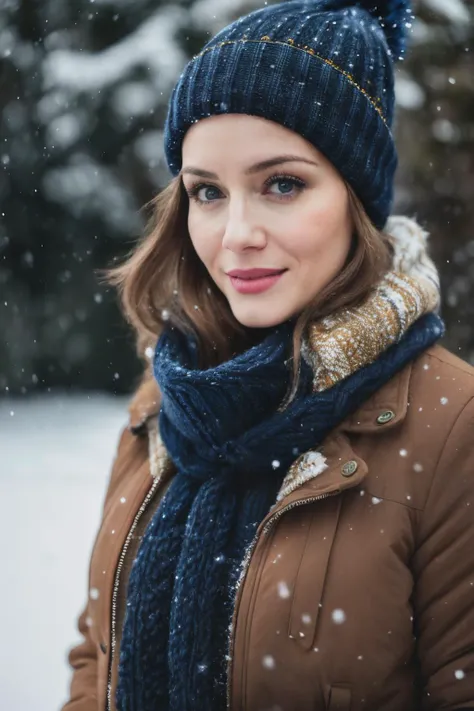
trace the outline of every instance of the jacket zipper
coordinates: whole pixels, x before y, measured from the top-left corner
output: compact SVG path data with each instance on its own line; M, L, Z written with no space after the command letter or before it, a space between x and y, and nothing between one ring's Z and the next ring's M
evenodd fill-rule
M294 508L328 498L339 494L341 490L338 490L325 494L300 500L288 505L272 515L264 525L262 530L257 532L246 552L241 573L237 585L233 615L229 631L229 649L227 671L227 710L231 711L231 699L232 691L231 676L232 678L231 670L234 653L235 631L235 625L242 595L243 585L245 579L250 565L250 561L260 535L265 536L269 533L270 529L281 516L288 511Z
M140 519L161 482L161 477L155 477L153 482L134 519L123 546L118 563L115 575L112 597L111 614L111 646L108 675L106 711L111 711L112 672L116 645L116 618L118 593L120 582L120 577L124 562L130 542Z

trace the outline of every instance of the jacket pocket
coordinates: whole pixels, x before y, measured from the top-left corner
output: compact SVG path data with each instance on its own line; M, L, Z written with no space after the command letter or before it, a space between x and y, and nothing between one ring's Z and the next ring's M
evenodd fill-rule
M289 636L295 640L299 646L306 650L310 650L314 645L318 620L333 543L336 535L343 496L337 495L315 503L312 508L312 513L310 527L296 579L290 618Z
M351 705L351 690L348 686L342 685L334 685L330 688L327 711L350 711Z

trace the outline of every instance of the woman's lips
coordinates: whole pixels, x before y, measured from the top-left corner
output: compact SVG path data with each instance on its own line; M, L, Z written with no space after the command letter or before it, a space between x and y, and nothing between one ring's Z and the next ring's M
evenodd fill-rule
M287 270L283 270L282 272L272 274L267 276L250 279L245 279L237 277L229 276L232 284L239 293L248 294L253 294L265 291L277 283Z

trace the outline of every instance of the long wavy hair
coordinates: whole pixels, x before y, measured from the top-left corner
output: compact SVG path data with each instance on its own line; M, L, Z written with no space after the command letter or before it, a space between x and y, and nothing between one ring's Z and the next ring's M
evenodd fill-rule
M101 272L106 282L117 288L124 316L136 332L137 355L147 362L147 348L153 348L165 324L173 326L188 334L193 334L197 338L199 367L205 369L220 364L255 344L260 337L260 330L246 327L239 323L232 313L227 299L217 287L194 250L187 226L189 199L179 174L154 198L144 207L152 211L145 233L138 243L119 265ZM346 184L354 230L352 245L346 262L339 274L309 302L295 320L292 352L289 356L293 371L284 406L290 403L298 386L302 339L306 328L312 322L343 308L356 306L362 302L391 266L392 252L390 236L375 228L351 187Z

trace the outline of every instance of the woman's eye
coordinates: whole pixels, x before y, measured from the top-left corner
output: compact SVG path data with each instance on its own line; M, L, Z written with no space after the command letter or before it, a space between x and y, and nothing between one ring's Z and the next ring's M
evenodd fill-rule
M291 181L287 180L279 180L272 184L272 186L277 184L284 194L291 192L292 186L293 188L293 184ZM282 188L283 185L283 190Z
M275 186L280 186L278 192L272 191L267 192L281 200L285 200L292 199L307 186L301 179L291 176L281 175L277 175L271 177L265 181L264 186L268 188ZM201 183L192 186L186 191L190 199L201 205L209 205L217 199L220 192L216 186Z
M193 186L187 191L189 198L200 204L205 204L213 201L212 191L219 192L215 186L206 185L202 184L197 185ZM201 197L198 195L202 193Z
M301 192L305 187L305 183L301 180L297 178L289 176L275 176L266 181L266 185L270 186L277 185L281 191L280 193L271 193L284 198L286 196L293 197L295 188L297 193Z

